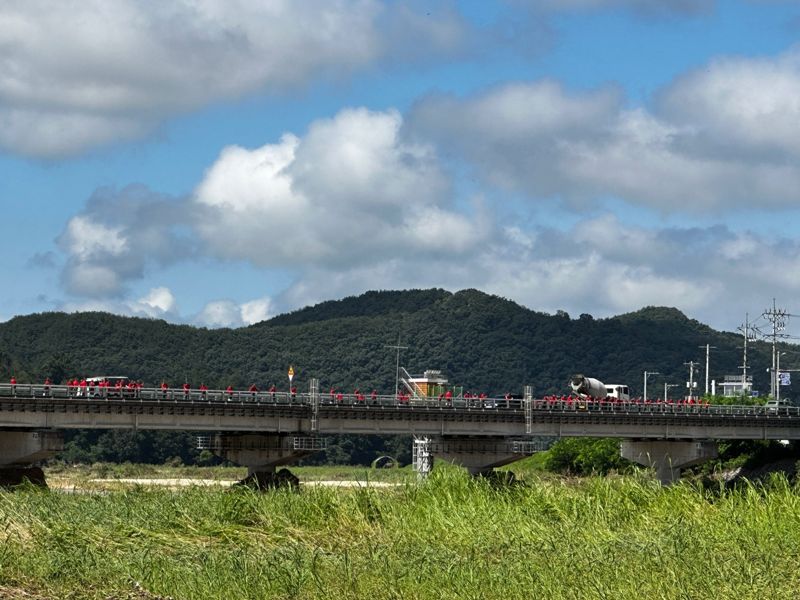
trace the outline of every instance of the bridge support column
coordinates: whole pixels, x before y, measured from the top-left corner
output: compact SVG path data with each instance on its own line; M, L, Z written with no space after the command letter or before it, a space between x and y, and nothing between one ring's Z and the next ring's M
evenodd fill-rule
M326 448L326 440L322 438L275 434L225 434L203 436L198 439L198 448L211 450L215 455L248 468L248 476L239 483L261 489L290 486L295 487L299 486L299 479L287 469L276 470L279 467L294 464L301 459Z
M454 437L439 437L435 438L426 438L425 444L418 447L418 440L415 439L415 467L422 478L431 470L433 456L464 467L472 476L490 476L495 468L517 461L547 447L549 440L512 440L493 438Z
M0 436L0 487L7 487L19 485L26 479L35 484L47 486L41 468L31 465L50 458L63 449L63 433L54 431L1 431Z
M717 456L717 448L715 442L707 441L674 441L652 440L622 440L620 448L622 457L647 467L654 468L658 479L664 486L679 480L681 468L691 466L705 462Z

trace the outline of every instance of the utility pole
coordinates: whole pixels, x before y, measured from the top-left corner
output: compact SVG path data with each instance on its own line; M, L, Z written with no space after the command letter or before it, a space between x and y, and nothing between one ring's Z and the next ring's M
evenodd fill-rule
M396 370L395 393L395 398L399 397L398 396L399 388L399 375L400 353L401 349L406 349L409 347L400 345L400 334L398 334L398 339L397 344L393 345L386 345L383 347L391 348L396 350Z
M749 313L746 313L745 323L738 328L739 331L743 332L744 339L743 346L743 364L740 368L742 369L742 395L745 395L747 384L747 354L748 342L751 338L749 319Z
M709 392L709 369L710 349L712 348L716 349L718 347L710 346L708 343L704 346L699 346L700 349L705 348L706 352L705 373L705 388L704 395L708 396Z
M770 389L771 397L776 398L777 378L777 343L779 338L786 338L790 336L780 332L784 331L789 317L796 316L788 313L786 309L778 309L776 305L775 298L773 298L773 303L772 308L763 311L762 316L768 320L772 327L772 331L769 335L772 339L772 359Z
M644 371L644 376L643 397L643 401L647 401L647 380L649 375L657 375L661 373L656 372L652 372Z
M691 400L694 396L694 374L697 363L693 361L690 361L683 364L689 367L689 380L688 384L689 390L689 397Z
M669 388L672 388L677 386L679 384L668 384L665 379L664 388L664 395L663 399L666 404L668 397L668 392Z

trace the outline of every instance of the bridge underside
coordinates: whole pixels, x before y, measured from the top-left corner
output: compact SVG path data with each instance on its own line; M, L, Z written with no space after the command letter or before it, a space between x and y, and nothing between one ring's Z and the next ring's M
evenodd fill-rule
M32 483L44 486L45 482L43 472L37 468L31 466L54 456L63 449L63 433L56 431L0 431L0 487L16 486L27 480Z
M433 468L433 459L437 458L464 467L473 475L485 475L492 472L495 468L507 465L524 458L538 451L544 450L552 443L552 439L520 440L508 440L493 438L426 436L415 436L413 444L414 468L421 477L425 477Z
M697 465L717 457L717 447L714 441L669 441L647 440L623 440L620 445L621 457L655 470L656 476L662 484L668 485L678 480L682 468Z

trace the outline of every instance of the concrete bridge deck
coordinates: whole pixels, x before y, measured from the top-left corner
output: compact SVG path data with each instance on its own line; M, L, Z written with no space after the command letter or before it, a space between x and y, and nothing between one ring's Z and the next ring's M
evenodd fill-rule
M312 391L308 393L139 389L135 390L82 390L58 386L1 384L0 389L0 465L28 463L58 451L58 432L68 429L186 430L213 434L211 450L261 472L310 452L298 446L291 436L321 436L335 434L403 434L430 441L440 454L478 473L522 457L526 452L512 449L510 442L541 437L621 437L624 457L655 467L663 482L677 478L678 467L708 459L716 453L711 440L727 439L786 440L800 439L800 409L794 407L724 406L661 403L562 401L528 398L524 400L456 398L446 402L433 399L402 400L392 396L333 396Z
M487 399L479 401L454 400L447 404L434 400L418 400L403 404L390 395L359 401L348 397L338 403L323 397L306 394L233 392L185 393L181 390L144 389L125 397L115 393L86 397L70 395L66 387L52 387L46 393L42 386L20 386L12 393L9 385L0 385L0 429L140 429L255 432L308 434L393 434L514 437L530 435L566 437L575 436L659 439L800 439L800 409L793 407L733 406L710 406L674 404L548 402L540 399L522 400Z

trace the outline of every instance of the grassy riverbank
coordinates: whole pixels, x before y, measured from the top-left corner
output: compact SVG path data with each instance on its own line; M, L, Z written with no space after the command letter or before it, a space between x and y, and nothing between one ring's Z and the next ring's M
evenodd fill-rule
M135 590L182 599L235 598L638 598L794 598L800 586L800 491L777 477L764 486L744 486L735 491L706 491L684 484L663 490L652 481L635 477L532 480L525 486L499 490L454 470L443 470L423 485L408 484L390 488L335 489L318 487L264 494L211 488L191 488L179 491L137 489L101 494L66 494L32 490L0 494L0 585L47 597L94 598L152 597Z

